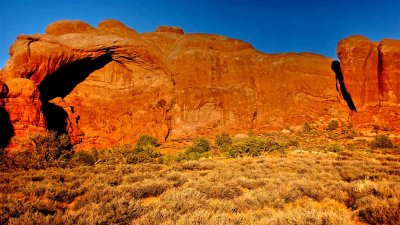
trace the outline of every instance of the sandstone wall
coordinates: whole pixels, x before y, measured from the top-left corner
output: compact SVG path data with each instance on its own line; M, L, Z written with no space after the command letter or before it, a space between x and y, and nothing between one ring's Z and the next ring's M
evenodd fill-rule
M339 42L337 49L337 53L341 63L341 67L344 77L344 82L356 105L357 113L352 113L351 119L353 123L363 127L370 127L373 125L378 125L383 128L397 131L400 126L400 107L399 103L400 93L400 41L397 40L385 39L378 43L375 43L364 37L360 36L351 36Z
M332 59L319 55L308 53L267 54L257 51L249 43L217 35L203 34L185 34L182 29L174 27L162 27L153 32L140 34L115 20L102 21L96 29L81 21L59 21L48 26L46 34L20 35L10 49L10 58L2 72L2 80L8 85L10 92L5 99L5 108L9 115L17 137L24 137L30 132L40 132L47 128L67 132L78 149L109 147L116 144L133 143L139 135L147 133L157 136L162 140L181 137L204 135L211 136L221 132L240 133L268 131L290 125L303 125L305 121L324 125L333 118L344 122L348 120L349 109L338 91L335 73L331 70ZM372 86L374 81L368 82L362 90L357 89L364 79L344 79L359 106L372 103L378 94ZM371 61L365 68L362 62L354 62L354 67L372 71L372 57L367 50L359 55ZM352 68L351 63L343 63L342 67L347 77L346 68ZM367 72L364 77L374 77L373 72ZM397 94L386 92L389 99ZM343 53L343 57L352 58L351 54ZM391 55L385 53L382 60ZM388 61L385 68L391 68Z

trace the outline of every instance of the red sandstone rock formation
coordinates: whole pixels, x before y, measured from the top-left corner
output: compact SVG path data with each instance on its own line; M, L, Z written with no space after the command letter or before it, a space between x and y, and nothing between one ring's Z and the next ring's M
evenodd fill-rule
M341 67L344 78L344 83L349 92L352 97L358 113L352 113L352 122L365 127L370 127L373 125L378 125L392 130L400 127L400 68L400 41L397 40L385 39L378 43L375 43L364 37L360 36L352 36L343 40L338 44L337 51L338 56L341 62Z
M325 123L334 118L347 121L348 109L337 92L335 74L331 69L331 58L309 53L295 54L265 54L257 51L249 43L216 35L200 34L184 34L183 29L172 27L160 27L155 32L139 34L116 20L102 21L96 29L80 21L62 21L49 25L45 34L19 36L10 49L10 59L0 75L10 89L5 106L10 115L17 137L23 137L28 132L39 132L45 128L67 132L77 148L84 149L93 147L100 148L126 143L133 143L138 136L147 132L162 139L199 135L214 135L221 132L241 133L251 131L262 132L288 125L301 125L305 122ZM367 104L374 94L367 88L366 94Z

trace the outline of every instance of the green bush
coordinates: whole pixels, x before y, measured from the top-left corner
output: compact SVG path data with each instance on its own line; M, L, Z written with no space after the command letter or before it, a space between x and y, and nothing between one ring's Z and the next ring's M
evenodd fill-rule
M146 134L141 136L140 136L136 143L137 148L142 148L148 146L158 147L159 145L159 140L151 135Z
M193 152L197 153L201 153L208 152L211 148L210 149L210 144L209 140L208 140L204 138L199 138L195 143L186 150L187 153Z
M154 162L156 158L160 157L162 155L157 151L156 146L157 148L160 144L158 139L150 135L145 134L139 137L134 148L133 149L131 145L127 145L119 146L116 148L119 150L117 150L119 154L122 154L124 161L129 164L133 164L149 162Z
M328 124L327 130L331 131L336 130L339 126L339 124L337 120L331 120Z
M265 140L265 139L253 136L248 137L245 141L241 143L237 143L227 146L223 146L221 149L224 153L230 157L234 158L238 157L249 156L255 157L260 155L263 152L271 152L282 149L282 146L278 143L274 141L270 140Z
M393 146L393 144L389 137L385 135L377 135L373 141L371 143L371 147L374 148L392 148Z
M217 135L215 141L216 145L220 147L224 145L231 145L233 143L233 139L232 138L229 134L224 133L222 134Z

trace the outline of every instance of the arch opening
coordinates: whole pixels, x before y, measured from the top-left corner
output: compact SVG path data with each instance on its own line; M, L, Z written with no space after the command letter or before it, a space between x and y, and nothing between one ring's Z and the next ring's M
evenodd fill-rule
M46 121L47 129L55 131L59 133L65 133L71 136L67 130L69 119L68 114L63 107L51 102L52 99L59 97L64 98L80 83L84 81L91 73L103 67L107 64L112 61L111 54L106 54L95 59L87 58L81 60L64 66L59 69L54 73L46 77L39 86L40 98L42 102L42 111Z

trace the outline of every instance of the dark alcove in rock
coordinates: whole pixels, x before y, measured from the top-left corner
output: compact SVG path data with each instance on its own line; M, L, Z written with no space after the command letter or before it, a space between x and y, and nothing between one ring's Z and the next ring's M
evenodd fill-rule
M65 65L52 74L46 77L39 86L40 95L42 103L42 111L47 123L47 129L56 131L59 133L67 133L67 122L68 114L63 108L50 102L53 98L59 97L63 98L69 94L78 84L82 82L93 72L103 67L108 63L112 61L111 54L106 54L95 59L91 59L89 58Z

